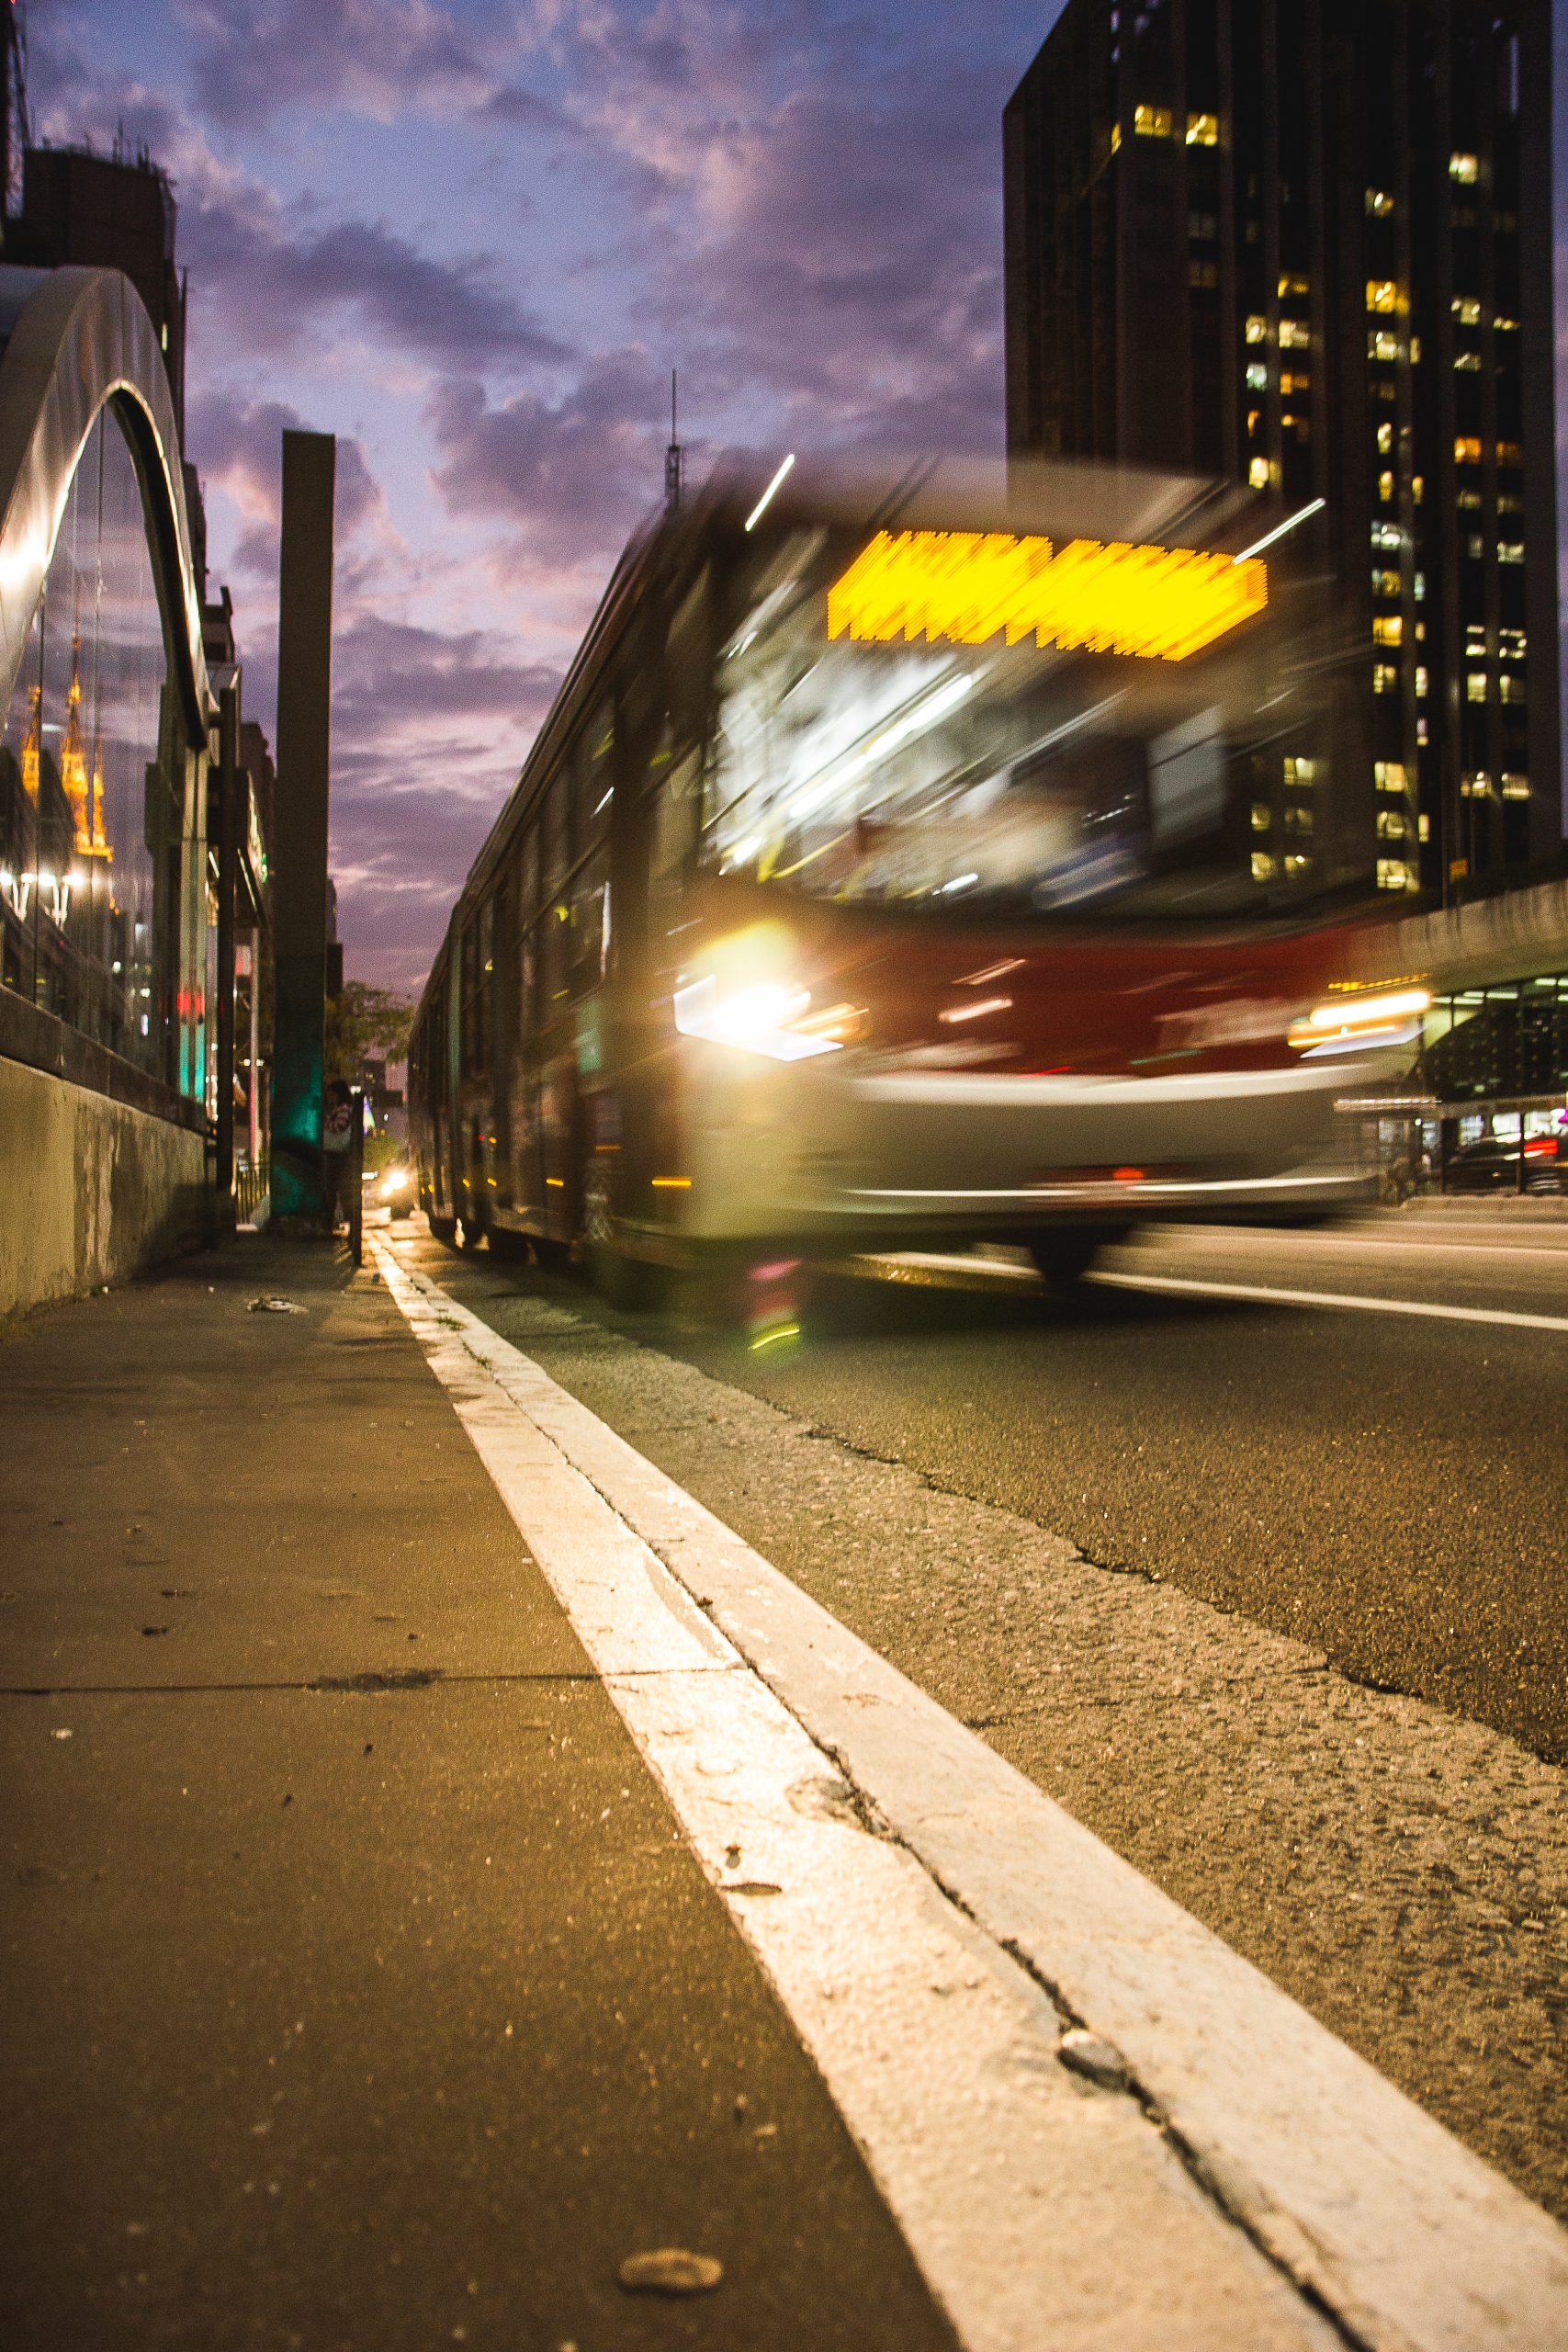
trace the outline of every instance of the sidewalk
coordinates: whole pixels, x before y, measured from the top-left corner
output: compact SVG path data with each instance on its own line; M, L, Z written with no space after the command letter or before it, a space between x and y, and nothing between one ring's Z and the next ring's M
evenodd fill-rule
M1 1342L6 1857L4 2339L9 2347L299 2346L304 2347L753 2346L938 2346L953 2342L832 2104L674 1821L383 1285L321 1247L245 1238L144 1284L42 1317ZM681 2301L626 2293L616 2276L626 2256L673 2245L721 2260L721 2290ZM250 1313L250 1299L276 1292L303 1313Z

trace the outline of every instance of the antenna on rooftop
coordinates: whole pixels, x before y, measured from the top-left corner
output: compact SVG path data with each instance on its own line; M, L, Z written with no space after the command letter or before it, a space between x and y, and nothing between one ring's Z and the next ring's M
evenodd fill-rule
M684 453L678 437L677 409L678 382L676 370L672 368L671 379L671 440L666 451L664 485L666 512L672 513L678 510L682 502L684 475Z

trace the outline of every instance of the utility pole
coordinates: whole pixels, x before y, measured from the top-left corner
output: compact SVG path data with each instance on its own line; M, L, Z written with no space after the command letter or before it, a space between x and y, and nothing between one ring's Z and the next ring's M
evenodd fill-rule
M678 438L677 417L677 372L672 368L671 379L671 440L665 455L665 503L667 514L678 511L682 503L684 476L684 453Z
M326 978L331 658L335 441L331 435L284 432L276 737L276 873L274 885L275 1033L271 1188L274 1211L280 1216L319 1217L323 1208L321 1139Z

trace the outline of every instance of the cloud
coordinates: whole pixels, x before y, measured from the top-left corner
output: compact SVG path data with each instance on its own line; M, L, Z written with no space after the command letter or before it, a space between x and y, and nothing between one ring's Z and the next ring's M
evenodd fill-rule
M509 45L501 21L462 24L455 14L426 0L260 0L260 4L236 9L230 0L179 0L176 13L187 38L193 79L202 105L213 120L251 130L291 107L342 107L387 122L417 114L453 114L480 106L495 96L499 59Z
M614 553L660 492L660 420L667 395L667 380L640 350L627 349L603 356L585 368L573 387L556 401L529 390L492 404L475 379L448 380L434 395L428 412L440 458L431 478L451 514L505 522L534 558L575 562Z
M305 421L291 406L276 401L243 401L202 391L192 400L187 412L186 451L197 466L209 502L214 492L231 500L239 516L239 533L231 551L236 571L267 585L276 582L281 515L282 433L307 428ZM334 481L334 539L340 564L357 537L382 553L406 553L359 440L340 435L336 442Z
M179 206L179 254L189 268L197 311L215 313L220 340L276 358L319 343L336 344L349 327L385 349L446 368L515 369L561 362L570 355L500 282L503 265L491 254L433 256L388 222L350 217L324 220L308 198L285 198L217 153L199 129L159 95L133 83L90 85L45 111L42 127L50 139L93 143L110 153L118 140L146 153L171 175Z

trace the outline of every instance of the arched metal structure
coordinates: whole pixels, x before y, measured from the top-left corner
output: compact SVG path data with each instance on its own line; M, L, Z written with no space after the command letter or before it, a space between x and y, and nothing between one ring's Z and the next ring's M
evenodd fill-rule
M209 1192L204 1148L216 1071L210 1049L208 791L217 698L208 673L176 418L157 331L131 283L116 270L0 268L0 1313L88 1290L184 1245L201 1230Z
M203 652L199 593L195 574L175 417L156 329L131 283L118 271L73 267L46 271L0 266L0 701L2 708L14 687L76 468L98 414L113 406L136 458L174 657L193 741L203 743L217 709Z

